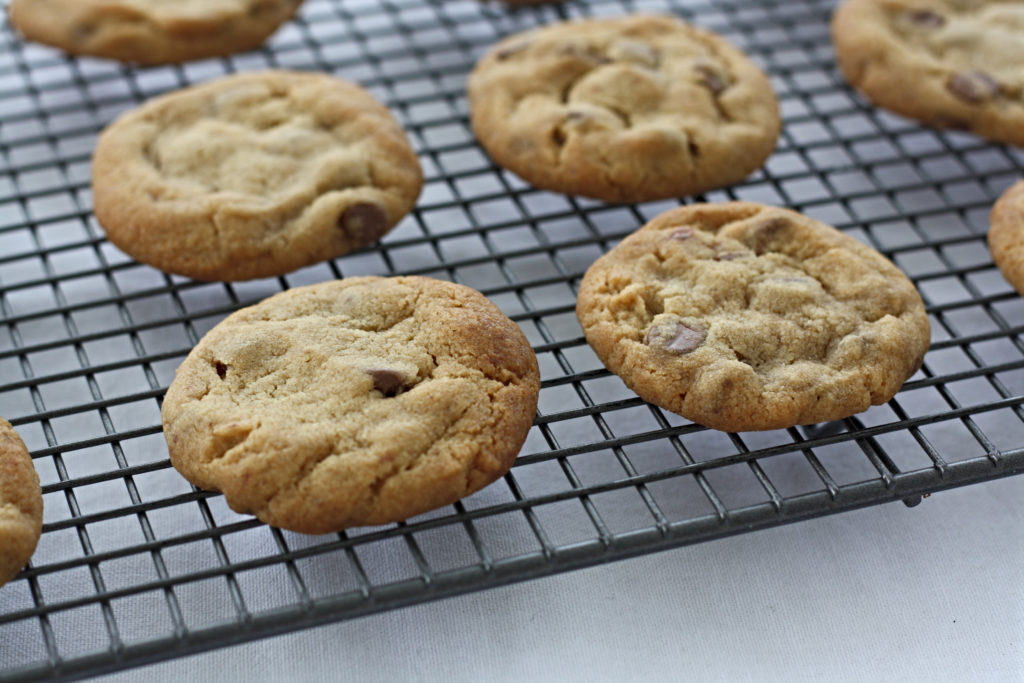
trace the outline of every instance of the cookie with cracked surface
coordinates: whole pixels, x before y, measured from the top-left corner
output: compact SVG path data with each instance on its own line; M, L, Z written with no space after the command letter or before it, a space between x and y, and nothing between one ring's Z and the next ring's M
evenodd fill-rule
M577 313L588 341L604 364L642 398L708 427L728 431L766 430L836 420L889 400L920 366L930 341L930 329L922 299L909 279L880 253L836 229L792 211L749 202L689 205L663 213L597 260L585 274L578 293Z
M93 198L95 215L111 241L134 258L165 271L203 280L241 280L278 275L334 257L378 240L412 209L422 186L422 171L402 128L387 109L359 86L324 74L272 71L235 75L160 96L119 117L102 133L93 155Z
M233 510L253 514L269 524L305 533L326 533L349 527L394 522L453 502L489 484L509 470L535 417L539 387L538 361L521 330L479 292L463 286L423 277L359 277L289 290L233 314L207 333L179 368L163 402L163 423L172 463L189 481L202 488L222 491Z
M988 234L988 243L994 261L1007 281L1020 293L1024 296L1024 181L1018 181L1004 192L993 207L990 217L990 226Z
M608 19L591 19L555 24L503 39L481 58L468 80L472 127L481 144L496 163L511 170L536 187L614 202L633 202L689 195L738 182L760 167L773 150L780 130L778 104L766 75L742 53L717 36L671 17L642 15Z
M23 441L6 420L0 418L0 586L16 576L29 561L41 535L43 503L38 475Z
M1024 0L847 0L838 7L832 19L831 31L839 66L846 80L875 104L934 127L969 130L984 138L1024 146Z
M257 48L281 25L293 16L302 0L125 0L12 0L9 9L11 23L28 39L62 49L70 54L95 56L149 65L174 63L237 53Z

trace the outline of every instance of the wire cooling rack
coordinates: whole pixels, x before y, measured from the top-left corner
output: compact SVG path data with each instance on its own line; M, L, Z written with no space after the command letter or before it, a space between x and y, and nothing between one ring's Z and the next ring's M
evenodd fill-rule
M984 240L991 202L1021 174L1022 152L962 134L932 131L873 108L847 89L837 74L826 28L833 3L825 0L580 1L520 10L468 0L307 0L300 14L258 52L172 67L133 68L102 60L69 58L54 50L20 41L6 25L0 29L0 414L11 420L29 445L44 486L44 533L31 565L0 591L0 679L80 677L729 534L893 500L915 503L928 492L1024 471L1024 303L995 270ZM463 83L476 58L499 37L566 17L667 10L722 34L767 68L780 99L786 127L766 167L736 187L706 195L706 200L746 199L792 207L836 226L883 251L913 279L927 302L934 342L922 368L890 403L834 424L759 433L728 434L705 429L642 402L602 367L584 341L574 315L574 290L587 266L619 239L676 202L615 206L538 191L491 164L469 131ZM538 417L514 468L504 479L456 505L394 525L312 537L276 530L228 510L221 496L193 490L170 466L160 428L159 403L175 369L201 335L230 312L288 287L352 275L412 273L450 279L480 289L523 327L539 356L543 380ZM367 85L405 124L428 177L417 210L377 246L281 278L231 284L192 282L134 263L105 240L90 211L89 162L96 135L115 115L153 95L228 73L270 67L326 71Z

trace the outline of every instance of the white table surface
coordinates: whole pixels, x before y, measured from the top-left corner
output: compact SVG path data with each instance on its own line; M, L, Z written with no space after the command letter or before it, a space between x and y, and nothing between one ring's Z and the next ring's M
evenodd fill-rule
M773 680L1024 681L1024 475L934 494L915 509L896 503L836 515L363 618L125 672L102 680L271 681L416 681Z

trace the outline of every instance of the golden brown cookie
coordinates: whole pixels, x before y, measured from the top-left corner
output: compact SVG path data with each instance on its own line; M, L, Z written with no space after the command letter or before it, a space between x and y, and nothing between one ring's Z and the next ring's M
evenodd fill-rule
M41 534L43 503L38 475L23 441L6 420L0 418L0 586L16 576L27 563L35 549Z
M1018 181L1005 191L993 207L990 218L990 228L988 234L988 242L994 261L1006 279L1019 293L1024 294L1024 181Z
M12 0L9 10L11 23L28 39L59 48L71 54L96 56L144 64L164 64L232 54L256 48L282 24L292 17L303 0Z
M272 71L234 75L158 97L121 116L102 133L93 156L93 199L96 216L111 241L134 258L165 271L203 280L240 280L278 275L334 257L378 240L412 209L422 186L422 171L401 127L386 108L361 87L325 74Z
M839 66L846 79L877 105L936 127L968 130L993 140L1024 146L1024 0L845 0L837 9L832 20L832 35Z
M689 205L663 213L596 261L585 274L578 293L577 313L588 341L604 364L644 399L704 425L726 431L765 430L840 419L889 400L921 364L931 336L923 302L910 280L880 253L833 228L792 211L746 202Z
M228 316L202 339L178 370L162 404L164 428L173 465L197 487L222 491L233 510L253 514L269 524L305 533L326 533L352 526L390 523L451 503L499 478L510 468L535 417L539 387L538 361L521 330L478 291L459 285L423 277L359 277L289 290Z
M467 83L472 125L481 144L496 163L511 170L537 187L615 202L633 202L695 194L713 188L735 184L762 165L773 149L781 128L777 102L767 77L746 56L717 36L671 17L641 15L607 19L591 19L555 24L506 38L494 46L477 64Z

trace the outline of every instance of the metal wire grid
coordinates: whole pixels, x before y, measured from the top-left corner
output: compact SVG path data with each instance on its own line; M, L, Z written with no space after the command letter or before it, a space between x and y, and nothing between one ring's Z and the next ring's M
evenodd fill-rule
M308 0L300 15L259 52L173 67L135 69L99 60L75 59L18 40L7 27L0 34L0 411L14 423L31 449L44 486L45 531L30 567L0 591L0 679L72 677L109 671L349 617L775 524L892 500L916 502L923 493L1024 471L1024 305L992 265L984 240L990 203L1021 173L1021 152L965 135L932 131L873 109L846 89L836 74L826 28L832 3L824 0L618 2L607 0L515 11L470 0ZM500 36L565 17L668 10L725 36L767 67L780 98L786 124L779 147L764 169L737 187L707 195L709 201L739 198L790 206L831 223L880 249L906 271L924 295L933 324L933 345L922 369L889 404L831 425L760 433L728 434L706 430L640 401L600 365L585 343L574 316L574 288L586 267L619 239L675 202L616 207L537 191L489 163L469 131L463 81L478 55ZM395 525L312 538L274 529L230 512L220 496L193 490L170 468L159 425L159 402L176 366L200 336L228 313L284 288L349 275L419 272L482 289L523 327L537 351L544 377L538 417L516 465L505 479L456 505ZM427 183L416 211L378 246L281 278L234 284L193 282L137 265L105 241L90 212L89 157L97 133L113 116L150 96L229 72L267 67L321 70L359 81L390 106L406 127L425 167Z

